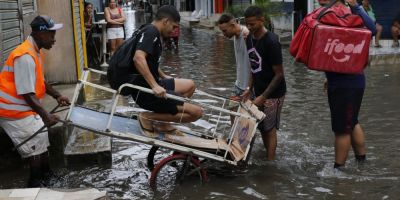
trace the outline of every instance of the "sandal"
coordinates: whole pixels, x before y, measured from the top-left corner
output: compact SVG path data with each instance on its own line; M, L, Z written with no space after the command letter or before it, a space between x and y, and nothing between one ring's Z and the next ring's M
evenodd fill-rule
M377 48L382 48L382 45L378 44L375 44L374 47Z
M163 126L167 125L168 122L154 122L153 124L153 128L154 128L156 132L171 133L176 131L177 130L176 128L172 126L171 129L164 130L161 128L160 130L159 126L165 125Z
M141 114L139 114L138 117L138 119L137 119L141 129L144 131L151 132L155 132L155 130L153 126L152 129L145 128L142 123L141 118L142 120Z

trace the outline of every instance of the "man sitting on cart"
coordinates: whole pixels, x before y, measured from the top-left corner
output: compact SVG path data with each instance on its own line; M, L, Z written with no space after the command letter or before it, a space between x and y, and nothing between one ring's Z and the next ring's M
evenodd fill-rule
M150 132L168 132L175 133L176 129L166 122L187 123L195 121L201 117L203 112L201 107L188 103L166 98L166 93L189 97L195 92L195 85L193 81L189 79L183 79L173 78L165 74L159 67L159 63L162 52L162 45L161 38L169 38L174 28L179 27L180 15L174 6L162 6L157 12L155 18L152 23L144 27L138 37L139 38L133 58L134 66L140 75L133 81L133 84L153 89L154 95L136 90L132 90L132 97L140 107L153 112L142 112L138 117L142 130Z

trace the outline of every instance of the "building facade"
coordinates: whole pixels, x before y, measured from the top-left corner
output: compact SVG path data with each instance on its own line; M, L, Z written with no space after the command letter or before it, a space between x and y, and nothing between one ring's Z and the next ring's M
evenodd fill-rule
M0 1L0 62L0 66L2 66L4 62L8 57L11 51L23 41L27 34L29 34L30 30L29 24L33 18L36 14L37 8L37 4L36 0L9 0L5 1Z
M0 0L0 67L1 69L4 62L8 57L11 51L24 41L31 32L30 24L34 17L40 14L48 15L52 17L56 22L64 24L64 28L58 31L56 35L56 43L48 54L44 49L45 55L44 65L46 80L49 82L70 83L74 83L78 80L83 69L87 64L85 42L83 19L83 0L58 0L54 1L44 0Z

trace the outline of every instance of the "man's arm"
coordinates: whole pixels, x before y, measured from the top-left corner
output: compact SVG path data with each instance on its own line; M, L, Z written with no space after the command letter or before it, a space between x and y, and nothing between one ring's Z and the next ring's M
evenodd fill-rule
M27 103L32 109L34 111L39 114L42 119L44 123L47 127L50 127L58 122L58 116L54 115L51 114L44 109L34 93L27 93L29 94L24 94L22 95L24 99Z
M151 73L149 69L149 67L146 60L147 53L141 50L136 50L134 55L133 60L135 66L138 72L142 75L153 91L156 96L159 97L165 98L166 96L166 90L159 85Z
M246 102L249 98L250 100L251 94L251 93L253 85L253 80L252 73L249 69L249 77L248 86L245 90L241 96L242 97L242 101Z
M56 99L59 105L62 106L66 106L70 104L69 99L66 97L62 95L57 91L49 84L46 82L45 81L46 93L47 94L51 96L55 99Z
M371 32L373 36L375 35L377 31L376 28L375 23L368 15L362 7L363 6L358 5L357 1L355 0L345 0L349 3L352 13L355 14L359 15L363 20L364 24Z
M28 105L34 111L40 115L42 119L46 126L50 127L58 122L57 117L52 115L45 110L42 106L40 102L37 98L35 94L35 86L36 82L35 69L36 68L35 63L33 59L30 55L26 54L14 60L14 76L17 94L22 96Z
M269 97L272 92L279 87L279 85L283 79L284 77L283 66L281 65L273 65L273 67L272 67L275 74L275 75L268 86L263 93L254 100L254 104L258 105L256 106L261 106L265 100Z

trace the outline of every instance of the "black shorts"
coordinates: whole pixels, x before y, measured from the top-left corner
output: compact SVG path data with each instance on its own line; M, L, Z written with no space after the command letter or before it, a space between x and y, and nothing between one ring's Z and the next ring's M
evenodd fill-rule
M152 94L147 93L138 91L139 90L132 90L132 94L131 94L133 98L140 107L147 110L152 111L156 113L168 113L174 115L178 113L178 109L177 106L182 105L184 104L182 103L184 102L171 99L167 99L159 98L155 96ZM175 85L173 77L172 79L163 79L159 81L160 86L161 86L166 89L167 93L175 95L178 95L174 92L175 88ZM146 83L144 86L143 81L141 85L141 83L135 83L138 85L149 88L149 87Z
M364 92L364 88L328 88L328 98L331 114L331 119L332 129L335 134L351 134L356 124L358 124L358 118L359 112L361 105Z

